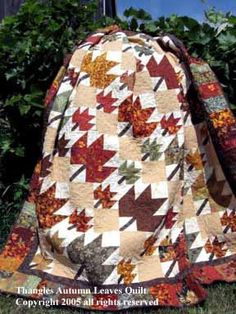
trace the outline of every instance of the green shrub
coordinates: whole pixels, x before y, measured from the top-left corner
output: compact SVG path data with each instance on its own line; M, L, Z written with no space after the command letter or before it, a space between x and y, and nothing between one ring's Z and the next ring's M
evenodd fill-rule
M26 0L16 16L5 17L0 26L0 84L1 88L0 99L0 193L0 211L9 214L9 226L12 222L10 218L14 220L14 216L20 207L27 191L26 184L40 155L42 124L43 101L45 94L57 72L62 64L64 56L71 51L78 40L82 39L95 29L100 26L99 22L95 24L94 18L97 8L97 3L93 1L86 5L80 4L78 0L50 0L46 1Z

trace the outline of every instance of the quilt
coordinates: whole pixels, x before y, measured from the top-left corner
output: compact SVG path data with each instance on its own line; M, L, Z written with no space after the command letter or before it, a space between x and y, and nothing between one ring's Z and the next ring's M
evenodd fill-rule
M45 98L42 153L32 175L28 196L0 254L0 292L17 295L19 303L26 299L46 305L63 305L95 310L106 310L115 311L134 307L167 306L180 307L199 303L208 296L204 285L217 281L236 282L236 120L225 97L219 82L208 64L189 55L182 43L171 34L163 34L153 37L145 34L122 30L117 25L95 31L76 46L72 54L67 56Z

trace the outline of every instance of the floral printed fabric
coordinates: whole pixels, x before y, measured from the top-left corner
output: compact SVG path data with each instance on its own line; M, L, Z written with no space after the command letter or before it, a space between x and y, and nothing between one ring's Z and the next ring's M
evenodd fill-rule
M235 185L236 177L236 122L215 76L206 62L192 58L180 42L171 35L151 37L144 34L124 31L115 26L98 31L79 44L60 70L45 99L45 113L44 140L41 157L32 176L29 195L0 255L0 290L4 292L78 307L114 311L131 307L156 306L180 306L196 304L207 297L202 284L209 284L216 280L236 281L236 244Z

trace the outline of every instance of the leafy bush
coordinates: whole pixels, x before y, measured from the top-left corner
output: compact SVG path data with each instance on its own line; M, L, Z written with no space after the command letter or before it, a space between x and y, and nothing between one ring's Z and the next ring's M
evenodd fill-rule
M107 17L95 22L97 6L96 0L92 1L85 5L76 0L65 0L61 1L55 0L26 0L17 15L5 18L0 27L0 84L1 88L0 101L0 193L2 197L0 208L5 213L6 221L0 228L13 222L15 214L19 209L27 191L27 183L40 152L42 123L43 101L46 92L62 63L64 55L71 51L75 44L89 33L99 27L114 23L120 24L123 28L143 31L151 35L166 32L175 34L188 47L190 54L206 59L215 71L221 83L232 106L235 106L236 57L235 53L236 43L236 17L230 14L223 14L212 9L206 13L206 21L201 23L189 17L173 15L167 18L162 17L153 21L151 16L143 10L138 10L131 7L124 12L125 20L113 19Z
M43 100L46 92L62 63L65 55L72 50L77 41L83 38L100 25L93 20L98 6L96 1L91 1L87 4L82 4L77 0L65 0L61 1L53 0L44 1L26 0L16 16L6 17L0 25L0 84L1 88L0 99L0 170L1 174L0 181L0 193L1 197L0 210L8 214L14 218L14 214L19 208L27 190L26 185L35 165L40 153L42 124Z
M30 168L29 165L34 164L38 154L38 149L37 145L40 135L39 131L42 120L43 99L45 92L62 63L63 56L72 49L76 41L90 32L95 26L93 20L96 7L93 1L86 6L82 5L76 0L54 1L56 0L47 1L47 5L43 5L39 1L31 0L27 0L17 15L5 18L0 29L0 83L2 91L0 98L1 104L4 108L1 118L10 126L1 138L1 145L2 153L7 159L12 158L17 160L17 167L7 169L8 162L4 165L10 182L18 175Z

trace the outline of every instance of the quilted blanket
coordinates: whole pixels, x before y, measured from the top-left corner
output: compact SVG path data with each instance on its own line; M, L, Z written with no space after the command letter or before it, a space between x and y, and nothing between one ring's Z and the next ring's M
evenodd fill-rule
M0 292L17 295L18 304L31 300L32 304L73 306L82 308L114 311L133 307L168 306L178 307L196 304L205 299L207 295L204 285L219 280L229 282L236 281L236 198L236 122L218 81L207 63L190 56L181 42L173 36L168 34L152 37L145 34L125 31L115 25L92 33L76 47L71 55L67 56L45 99L45 114L42 153L33 173L28 196L0 254Z

